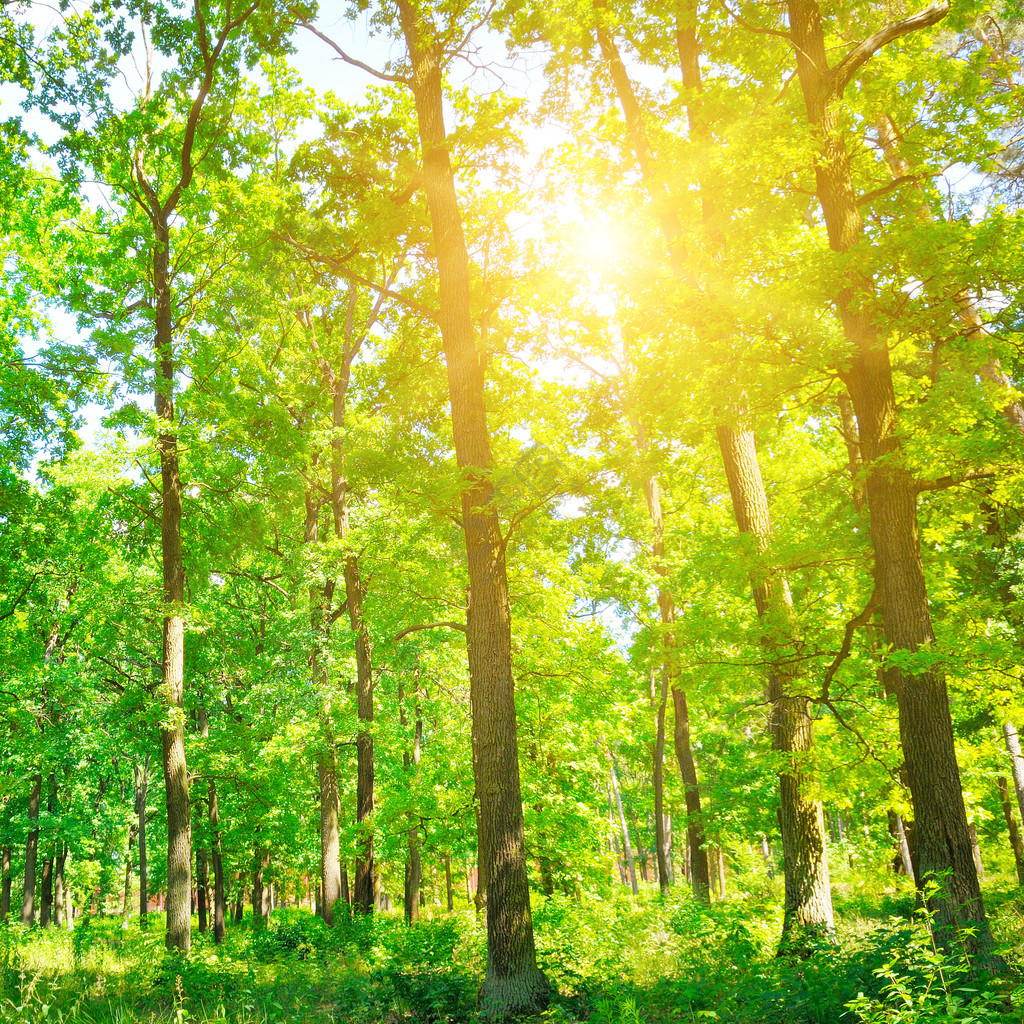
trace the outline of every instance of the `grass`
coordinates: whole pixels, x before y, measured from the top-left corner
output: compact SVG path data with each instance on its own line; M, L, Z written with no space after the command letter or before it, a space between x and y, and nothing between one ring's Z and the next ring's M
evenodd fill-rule
M543 1019L550 1022L589 1021L593 1024L659 1024L706 1021L744 1024L1019 1024L1024 1018L1024 991L1019 966L1024 958L1024 908L1019 889L997 888L987 893L994 929L1010 968L1008 976L986 981L974 977L962 961L936 953L926 922L913 920L912 893L877 899L850 888L836 893L838 945L826 945L799 960L776 957L780 896L768 885L707 908L696 904L686 892L597 895L534 900L539 961L559 992ZM268 931L255 933L246 923L230 929L222 947L197 934L189 957L165 956L159 917L145 933L135 925L123 930L119 917L93 919L68 932L0 927L0 1020L5 1024L390 1024L475 1020L475 994L484 966L484 930L471 911L434 915L410 930L397 915L344 919L331 930L304 910L280 910Z

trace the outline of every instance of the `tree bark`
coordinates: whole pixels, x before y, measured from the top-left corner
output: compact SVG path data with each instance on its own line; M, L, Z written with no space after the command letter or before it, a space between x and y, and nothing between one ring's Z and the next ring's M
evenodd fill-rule
M999 777L997 781L1002 808L1008 831L1009 842L1014 855L1016 871L1019 885L1024 886L1024 846L1015 816L1007 781L1005 777Z
M30 830L27 837L21 918L21 923L26 926L33 924L35 919L35 896L39 832L38 825ZM28 817L30 822L38 821L41 793L42 776L39 772L32 776L32 787L29 798Z
M443 118L444 33L438 33L413 0L398 0L399 16L412 68L410 84L415 103L422 154L421 183L429 209L440 296L439 322L446 363L457 462L462 474L462 520L468 563L467 643L471 694L473 754L480 829L478 840L487 887L487 968L479 998L482 1011L487 1017L503 1018L540 1012L548 1004L551 986L537 967L526 864L512 666L510 612L503 537L494 503L493 464L484 395L484 370L476 345L470 305L469 262Z
M337 907L341 899L341 882L339 820L339 800L333 736L329 735L326 742L326 750L318 757L318 771L320 806L320 851L321 899L320 910L326 924L333 925Z
M1003 723L1003 733L1006 746L1011 759L1012 775L1018 810L1023 823L1024 821L1024 759L1018 734L1014 725L1008 721Z
M892 651L912 655L931 646L933 635L919 536L915 481L902 463L896 426L898 417L887 339L878 332L874 286L870 278L851 266L835 299L850 355L841 373L857 417L860 454L866 468L866 496L875 561L875 575L885 639ZM936 915L937 938L947 948L960 933L969 951L986 955L993 948L972 853L953 736L945 677L938 668L912 669L888 666L887 683L897 696L901 740L914 810L918 885L943 876L943 884L927 902ZM817 0L788 0L789 21L808 118L818 148L815 160L816 189L833 252L848 253L863 238L864 228L836 103L845 83L843 64L829 67L821 14ZM931 5L931 21L905 22L907 30L940 20L949 6Z
M446 891L447 909L448 913L452 913L454 908L453 889L452 881L451 858L450 854L446 853L444 859L446 887Z
M695 897L706 904L710 901L710 871L697 774L692 754L688 705L685 693L681 689L673 687L672 691L674 714L674 747L683 784L687 811L687 851L686 862L689 866L689 878Z
M161 729L167 824L166 948L188 952L191 941L191 830L189 784L184 741L184 564L181 538L182 496L177 436L170 428L175 419L174 394L173 321L170 270L169 224L166 217L155 219L156 241L153 264L156 305L156 335L154 344L158 359L155 392L155 409L162 426L157 442L161 469L161 535L164 603L162 683L160 692L165 703L165 726Z
M781 801L780 824L782 835L786 895L785 899L782 948L813 939L813 932L832 937L834 929L823 813L820 801L813 798L806 769L813 747L813 721L808 697L798 694L791 660L794 643L791 596L785 576L771 565L756 566L751 575L754 601L763 632L762 643L767 663L767 694L771 712L772 747L783 756L779 777ZM718 426L717 434L739 533L752 537L759 561L768 557L773 539L771 516L759 467L753 433L743 427Z

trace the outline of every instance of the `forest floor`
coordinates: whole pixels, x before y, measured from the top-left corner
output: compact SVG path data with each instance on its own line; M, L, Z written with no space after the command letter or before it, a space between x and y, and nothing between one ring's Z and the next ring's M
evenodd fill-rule
M653 892L534 901L538 956L558 992L543 1021L618 1024L718 1021L733 1024L979 1024L1024 1021L1024 893L999 883L985 891L998 943L1011 968L1005 978L977 981L962 962L936 953L926 921L913 921L913 895L905 891L874 899L852 890L836 893L838 943L796 960L776 957L780 895L767 887L702 908L680 889L665 897ZM189 957L164 957L161 919L155 914L146 933L116 917L92 918L69 931L0 927L0 1022L24 1024L388 1024L476 1020L474 1001L484 962L484 930L470 908L450 914L429 906L420 925L407 929L400 915L386 914L369 919L343 919L331 930L304 909L278 909L268 931L254 932L247 922L229 928L225 943L217 948L208 936L195 934Z

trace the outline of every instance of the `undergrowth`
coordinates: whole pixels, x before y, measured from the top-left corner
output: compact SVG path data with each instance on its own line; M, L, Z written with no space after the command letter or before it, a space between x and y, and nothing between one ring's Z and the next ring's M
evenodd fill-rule
M662 1024L703 1021L748 1024L1019 1024L1024 1018L1024 989L1019 972L1024 914L1019 891L991 894L994 928L1011 968L999 977L987 978L963 958L939 953L926 920L915 918L912 896L881 904L858 897L838 901L837 941L789 958L775 956L780 923L775 894L763 892L703 907L684 894L536 899L534 912L539 960L557 992L542 1020L556 1024ZM110 917L80 922L73 932L0 926L0 1023L21 1024L384 1024L476 1021L475 994L484 968L485 930L471 911L430 917L410 930L399 916L346 917L330 928L304 910L278 910L269 929L255 932L246 924L231 928L222 947L197 933L189 956L167 956L157 915L146 932Z

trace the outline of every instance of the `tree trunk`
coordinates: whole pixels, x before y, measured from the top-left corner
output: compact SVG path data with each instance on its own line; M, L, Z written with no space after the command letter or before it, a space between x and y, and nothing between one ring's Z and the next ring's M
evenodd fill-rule
M1008 721L1003 724L1003 733L1006 746L1011 758L1012 775L1018 810L1020 814L1022 823L1024 820L1024 754L1022 754L1020 740L1015 726Z
M329 735L326 741L326 748L318 760L318 771L320 802L320 837L321 913L327 925L333 925L336 910L341 898L340 840L339 835L339 799L333 735Z
M149 757L147 754L145 762L134 766L135 795L135 808L137 819L139 896L139 922L142 929L148 928L148 907L149 897L148 888L146 830Z
M443 117L443 66L448 60L444 33L437 33L413 0L398 0L399 15L412 66L411 87L415 103L422 153L421 183L429 209L440 296L439 322L447 370L455 451L462 478L462 519L469 575L467 638L472 714L473 757L480 828L478 840L487 888L487 968L479 999L484 1016L501 1018L543 1011L550 999L550 983L537 967L529 894L517 743L509 600L505 561L505 542L493 503L492 458L486 411L483 367L476 345L470 304L469 263Z
M66 926L71 927L70 913L68 912L69 894L65 884L65 865L67 854L67 849L62 843L59 848L59 852L56 860L54 872L55 905L54 912L55 926L59 928Z
M53 904L53 873L54 861L53 857L46 857L43 861L41 875L40 924L41 928L48 928L51 923Z
M252 893L253 925L253 931L264 930L268 925L270 916L271 888L266 874L270 867L271 857L269 850L257 847L254 856L254 867Z
M811 795L812 785L803 768L813 748L813 722L809 698L796 692L801 689L787 665L795 642L789 586L781 572L767 567L753 572L751 580L755 605L763 628L762 643L768 667L767 686L774 749L783 756L779 777L781 800L780 826L782 835L785 881L785 900L782 949L815 937L799 933L817 933L832 937L834 928L822 805ZM739 532L754 539L757 554L763 558L770 552L773 536L771 518L751 430L720 425L717 434Z
M2 849L0 873L2 880L0 891L0 923L5 923L9 920L10 908L10 899L12 883L12 846L4 845Z
M766 835L762 835L761 840L761 849L762 855L765 865L766 875L771 881L775 876L775 871L770 846Z
M671 882L667 845L664 828L664 765L666 734L666 716L669 685L669 665L664 665L662 671L656 719L652 782L653 786L656 854L659 886L662 892L668 892Z
M931 646L933 634L919 538L915 481L902 463L896 426L898 415L889 356L889 339L879 334L873 281L855 269L850 269L835 299L850 354L842 374L856 414L861 457L866 467L866 495L875 560L875 577L885 638L892 652L911 654ZM897 695L901 739L914 811L918 885L942 876L943 884L927 902L936 915L938 940L948 948L962 928L968 951L986 954L993 948L972 853L953 736L945 677L937 667L916 669L887 667L887 684ZM829 67L820 9L816 0L788 0L789 21L808 118L819 150L815 159L816 189L833 251L845 254L859 244L865 233L836 102L840 94L835 70ZM939 21L948 9L934 4L920 25Z
M135 832L134 827L129 829L126 851L124 877L122 895L122 928L128 929L132 910L131 901L132 865L132 846Z
M405 871L404 904L405 919L409 925L415 924L419 919L422 872L422 863L419 836L419 825L414 809L410 808L407 812L407 855ZM416 690L415 726L411 752L407 747L403 752L403 764L409 782L413 782L412 775L420 761L422 730L422 722L418 698L419 690L417 678ZM400 725L404 728L408 725L405 703L403 682L400 675L398 696Z
M35 915L35 894L39 835L39 829L36 825L27 835L21 923L27 926L34 923ZM38 822L41 793L42 776L39 772L32 776L32 787L29 798L28 817L30 822Z
M362 726L356 737L357 757L357 820L359 827L356 850L353 908L359 912L367 915L373 911L377 884L374 856L374 836L372 826L372 817L374 806L374 741L370 729L374 716L373 671L370 656L369 638L363 615L363 598L365 591L356 557L351 554L346 560L344 575L350 623L355 639L357 671L356 691L357 697L357 717Z
M915 872L908 839L907 831L903 818L898 814L894 814L894 822L899 851L900 860L904 874L911 879L915 879Z
M156 306L156 335L154 345L158 360L155 393L155 409L162 426L157 441L161 470L161 534L164 602L162 684L159 691L165 703L164 719L168 724L161 728L167 826L166 948L189 952L191 937L191 832L189 782L185 753L183 701L184 687L184 568L181 538L182 498L177 435L169 431L175 419L174 396L174 363L172 341L172 311L168 222L165 217L155 223L157 238L153 265Z
M617 810L625 854L629 880L633 894L638 895L638 887L632 846L625 814L623 809L623 805L613 758L610 749L607 754L610 770L610 780Z
M209 851L205 848L201 848L197 853L198 860L197 869L197 895L198 929L201 934L205 934L208 929L209 887Z
M222 943L225 935L226 902L222 854L222 844L219 820L219 808L215 782L211 779L208 785L208 812L211 840L211 858L214 880L212 911L214 938L216 944Z
M446 886L447 912L452 913L454 908L451 862L450 853L446 853L444 859Z
M1001 803L1007 827L1010 845L1014 855L1015 864L1019 885L1024 886L1024 846L1015 816L1007 781L1005 777L999 777L997 781Z
M687 813L687 848L686 863L690 866L688 875L695 897L706 904L710 899L710 873L697 775L692 753L688 707L685 692L674 686L672 692L674 712L674 747L684 788Z
M981 851L975 824L971 821L968 826L972 850L972 855L979 882L984 880L984 870L981 855Z
M676 603L666 584L669 570L665 562L665 519L662 512L662 498L656 476L647 476L644 481L644 494L652 529L651 554L658 579L657 592L657 606L662 624L662 667L654 724L654 740L652 781L654 794L654 844L657 857L657 872L658 884L664 893L672 883L672 873L665 833L665 745L666 717L670 688L676 689L674 681L678 673L673 661L675 642L671 629L676 620ZM637 450L644 457L651 448L640 424L636 426ZM697 770L690 755L687 770L692 770L696 803L699 810L700 794L695 782Z
M357 556L349 553L344 564L345 603L355 644L357 715L362 727L357 735L357 821L360 827L357 839L353 904L357 911L368 914L373 911L377 886L372 821L374 802L374 756L372 726L374 711L373 689L374 683L368 630L364 618L365 587ZM357 295L354 284L350 289L340 365L336 367L327 359L317 339L315 326L309 321L309 339L316 353L321 379L332 395L331 483L331 507L335 538L344 543L349 531L343 431L346 425L346 405L352 362L375 321L379 305L375 307L365 332L358 337L354 334L353 323ZM332 864L329 877L324 879L324 913L333 920L332 896L335 888L335 869ZM334 584L328 580L325 594L333 593ZM307 496L307 540L310 534ZM331 749L328 761L337 760ZM329 792L331 781L324 780ZM322 828L322 858L324 836Z

